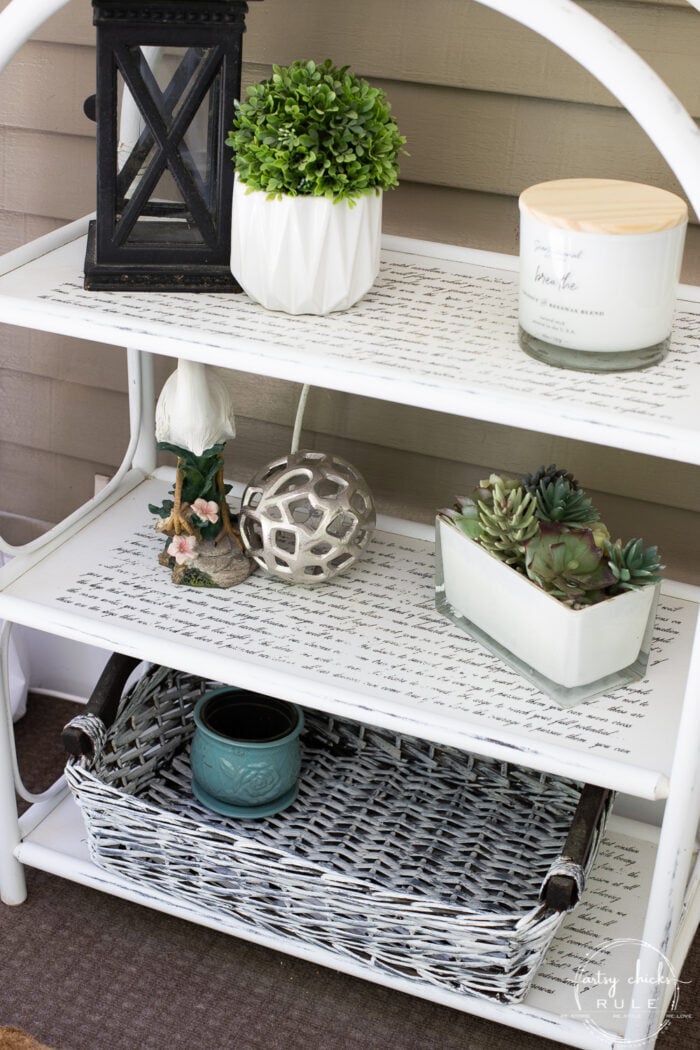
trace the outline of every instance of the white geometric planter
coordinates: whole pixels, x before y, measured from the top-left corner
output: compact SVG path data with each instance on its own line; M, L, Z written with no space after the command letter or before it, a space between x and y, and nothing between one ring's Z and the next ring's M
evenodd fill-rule
M361 196L351 208L346 200L336 204L324 197L291 197L269 200L265 191L248 191L237 175L234 183L231 248L231 270L246 293L266 308L294 314L324 314L349 308L371 288L379 269L382 210L382 193Z
M436 608L563 706L568 708L583 700L645 677L659 584L624 593L589 607L574 610L557 600L439 517L436 523Z

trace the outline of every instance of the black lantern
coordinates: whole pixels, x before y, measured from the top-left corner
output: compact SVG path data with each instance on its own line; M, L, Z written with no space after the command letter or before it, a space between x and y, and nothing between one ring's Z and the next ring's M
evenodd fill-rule
M225 138L234 118L234 101L240 93L242 37L248 5L240 0L93 0L93 21L97 28L97 90L93 107L97 128L97 218L90 225L85 265L85 288L92 290L240 291L230 272L230 236L233 166ZM119 143L119 105L123 108L122 129L127 128L126 143Z

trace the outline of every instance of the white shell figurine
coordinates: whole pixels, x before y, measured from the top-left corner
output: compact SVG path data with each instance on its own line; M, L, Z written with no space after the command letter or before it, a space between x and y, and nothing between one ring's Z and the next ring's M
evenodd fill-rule
M158 560L173 569L173 582L202 587L230 587L242 582L254 569L254 564L244 553L239 533L230 518L223 475L223 445L229 437L235 437L235 420L231 394L224 381L209 367L200 363L180 359L176 371L171 374L164 385L156 406L155 433L159 443L178 456L173 500L166 500L161 507L150 508L160 516L156 528L171 538Z

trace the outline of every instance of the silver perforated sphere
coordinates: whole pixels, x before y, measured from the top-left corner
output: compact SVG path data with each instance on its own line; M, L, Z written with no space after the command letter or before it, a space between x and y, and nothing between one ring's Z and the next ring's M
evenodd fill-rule
M244 492L239 525L245 546L258 565L272 575L291 583L314 584L327 581L352 567L367 547L376 522L374 502L366 482L352 465L340 458L313 451L298 451L269 464L255 475Z

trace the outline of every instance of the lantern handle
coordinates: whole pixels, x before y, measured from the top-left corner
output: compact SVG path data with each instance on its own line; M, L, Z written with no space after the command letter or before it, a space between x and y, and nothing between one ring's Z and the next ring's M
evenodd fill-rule
M85 116L91 121L96 123L97 119L97 97L94 93L91 95L86 97L83 104L83 111Z

